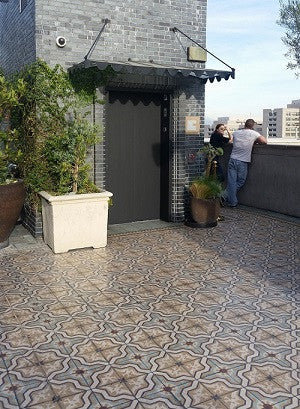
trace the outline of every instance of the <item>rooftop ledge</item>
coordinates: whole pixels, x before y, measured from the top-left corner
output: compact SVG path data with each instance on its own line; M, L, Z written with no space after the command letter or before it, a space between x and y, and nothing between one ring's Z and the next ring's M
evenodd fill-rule
M275 212L296 217L300 217L300 188L299 190L300 182L299 162L300 156L300 145L296 146L288 145L255 145L252 154L252 161L249 167L248 177L246 183L240 191L238 196L239 202L243 205ZM231 146L225 148L224 156L220 159L226 173L227 169L227 165L231 151Z
M296 146L300 147L300 139L296 139L278 138L268 138L268 145L272 145L272 146L276 145L283 146Z
M300 140L293 139L275 138L271 138L273 139L268 139L268 143L267 146L271 146L290 147L300 147ZM205 138L204 141L205 143L209 143L209 138ZM258 145L258 144L254 146L257 147L266 146L264 145Z

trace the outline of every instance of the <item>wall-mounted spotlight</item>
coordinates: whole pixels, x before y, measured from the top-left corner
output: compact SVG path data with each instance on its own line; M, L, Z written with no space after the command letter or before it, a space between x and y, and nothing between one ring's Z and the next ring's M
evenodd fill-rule
M65 37L61 36L58 36L56 39L56 43L58 47L62 48L65 47L66 43L66 41Z

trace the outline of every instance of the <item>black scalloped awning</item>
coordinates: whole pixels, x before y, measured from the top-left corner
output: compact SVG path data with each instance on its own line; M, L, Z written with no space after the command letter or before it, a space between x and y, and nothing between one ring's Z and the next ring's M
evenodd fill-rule
M221 81L221 79L227 80L236 76L234 70L228 71L205 69L197 69L185 67L178 67L180 66L172 67L154 63L148 62L126 61L127 62L111 61L113 62L103 61L86 60L77 64L76 64L69 68L70 71L89 68L96 67L100 70L105 70L108 66L114 71L120 73L129 73L145 75L163 76L180 77L180 76L194 78L198 78L202 83L206 83L208 81L213 82L214 80Z

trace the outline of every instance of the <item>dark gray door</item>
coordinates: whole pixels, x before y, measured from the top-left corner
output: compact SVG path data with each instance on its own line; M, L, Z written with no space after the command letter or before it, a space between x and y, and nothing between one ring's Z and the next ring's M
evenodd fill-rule
M161 120L162 95L152 94L110 91L109 96L109 101L106 120L106 189L113 193L113 205L109 211L109 224L122 223L143 220L160 219L161 215Z

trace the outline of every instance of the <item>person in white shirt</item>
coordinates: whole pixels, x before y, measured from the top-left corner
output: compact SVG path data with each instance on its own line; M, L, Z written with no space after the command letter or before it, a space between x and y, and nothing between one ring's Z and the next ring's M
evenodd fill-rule
M244 184L246 180L248 171L248 165L251 161L251 154L254 143L263 144L267 144L267 139L252 129L256 123L253 119L247 119L244 128L237 131L233 132L233 146L228 165L228 173L226 195L225 197L226 203L229 207L236 207L238 203L237 196L237 192Z

